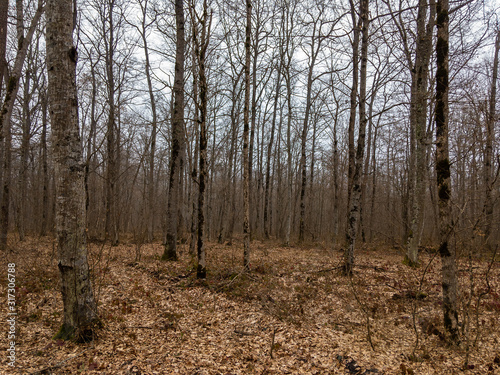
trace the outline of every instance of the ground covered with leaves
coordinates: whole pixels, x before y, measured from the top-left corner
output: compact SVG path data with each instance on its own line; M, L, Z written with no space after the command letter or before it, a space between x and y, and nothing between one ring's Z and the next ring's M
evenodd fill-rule
M242 266L242 244L235 240L231 246L210 243L207 250L208 276L204 281L196 280L195 264L183 245L180 260L176 262L161 262L162 245L158 243L139 247L133 243L112 247L107 244L90 243L90 264L102 327L92 343L80 344L51 339L61 325L62 309L55 245L52 239L46 238L15 243L12 253L1 261L6 276L8 262L16 262L17 352L15 369L7 365L7 324L3 335L0 373L47 374L243 374L500 374L500 262L487 255L480 257L462 257L459 261L461 341L460 347L452 347L447 343L441 319L440 257L431 251L421 252L422 266L411 268L403 264L401 251L380 246L357 251L355 276L349 279L338 272L342 254L321 244L297 247L283 247L273 243L252 242L251 272L244 274ZM4 303L4 316L7 316L7 282L4 276L0 288Z

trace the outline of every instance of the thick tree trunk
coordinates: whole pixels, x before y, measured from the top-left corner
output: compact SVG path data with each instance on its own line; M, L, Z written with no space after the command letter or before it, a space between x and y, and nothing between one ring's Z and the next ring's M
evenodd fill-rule
M73 43L73 0L47 0L47 66L49 82L49 100L52 130L52 139L56 186L56 221L59 261L58 265L61 275L62 294L64 306L63 326L55 337L65 339L74 338L87 341L93 338L94 325L97 321L97 312L90 279L87 257L84 176L84 167L82 159L82 148L79 136L76 79L76 67L77 53Z
M438 0L436 12L437 39L436 50L437 60L436 83L436 108L435 112L436 132L436 168L438 199L440 242L439 251L442 263L442 281L444 326L452 342L458 343L459 339L457 290L458 286L455 249L450 243L450 239L453 228L451 206L451 186L449 152L448 133L449 105L448 107L449 75L448 65L449 47L449 31L448 0Z
M168 196L167 211L167 228L165 249L162 258L164 260L177 260L177 237L178 227L181 168L181 159L182 147L184 143L184 60L185 48L184 17L183 0L176 0L175 4L176 22L177 37L176 44L176 56L174 86L174 103L172 121L172 142L170 166L170 172Z

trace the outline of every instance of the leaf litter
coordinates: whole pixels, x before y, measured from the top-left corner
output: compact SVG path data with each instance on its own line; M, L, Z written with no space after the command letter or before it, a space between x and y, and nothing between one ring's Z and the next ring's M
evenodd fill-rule
M338 267L342 258L340 251L327 250L324 245L283 247L273 242L252 241L252 270L246 274L241 266L242 244L234 240L231 246L210 243L207 250L207 280L196 280L194 261L187 252L187 245L180 245L181 256L179 262L163 262L158 259L164 249L160 243L142 245L142 261L135 262L136 245L127 243L114 247L93 243L89 245L94 290L103 327L93 342L84 345L52 339L62 320L62 303L53 241L46 238L16 243L8 262L16 262L17 279L16 300L19 311L16 367L12 369L3 357L0 367L0 373L37 374L229 374L436 374L494 374L500 372L500 329L498 323L500 312L500 264L496 261L488 274L488 259L475 259L473 268L467 267L467 260L460 264L461 314L463 341L460 347L451 347L446 341L441 321L440 262L433 254L421 253L422 263L431 265L414 269L402 264L402 254L396 250L382 247L375 249L365 248L358 252L356 271L352 280L341 276ZM482 299L476 298L486 287L486 275L491 287ZM465 364L467 339L469 343L469 358ZM7 290L3 282L0 291L5 297Z

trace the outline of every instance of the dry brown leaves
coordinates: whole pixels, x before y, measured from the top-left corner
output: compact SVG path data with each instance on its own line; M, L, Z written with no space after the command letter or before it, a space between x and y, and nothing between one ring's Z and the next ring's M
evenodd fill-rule
M132 244L115 247L99 244L90 245L95 292L103 325L94 343L84 345L51 340L61 323L62 308L54 246L50 239L16 243L14 253L3 260L2 268L6 274L6 262L17 262L17 301L20 313L18 320L17 363L14 371L7 365L6 354L1 360L0 373L41 374L239 374L453 374L500 374L500 329L497 323L500 315L499 262L494 264L488 276L491 288L478 302L478 294L486 290L486 275L488 260L474 261L471 268L465 259L460 265L462 329L467 337L459 348L449 347L444 340L441 320L439 259L431 254L422 254L422 267L413 270L402 264L402 254L386 249L358 251L356 273L352 280L339 276L337 267L342 255L319 246L284 248L271 243L252 242L252 273L242 273L242 247L237 242L231 246L211 244L208 249L208 277L206 281L196 280L190 255L183 253L179 262L162 262L158 260L162 250L161 244L143 245L141 262L134 262L136 246ZM6 280L0 286L6 312ZM464 370L467 344L471 355ZM6 349L7 341L5 333L1 348Z

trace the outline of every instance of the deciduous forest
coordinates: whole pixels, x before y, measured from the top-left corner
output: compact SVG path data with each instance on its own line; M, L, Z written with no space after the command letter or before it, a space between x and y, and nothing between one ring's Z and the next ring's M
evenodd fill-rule
M500 142L497 89L500 42L500 4L492 0L87 0L0 0L0 241L4 326L0 372L16 374L403 374L500 374Z

